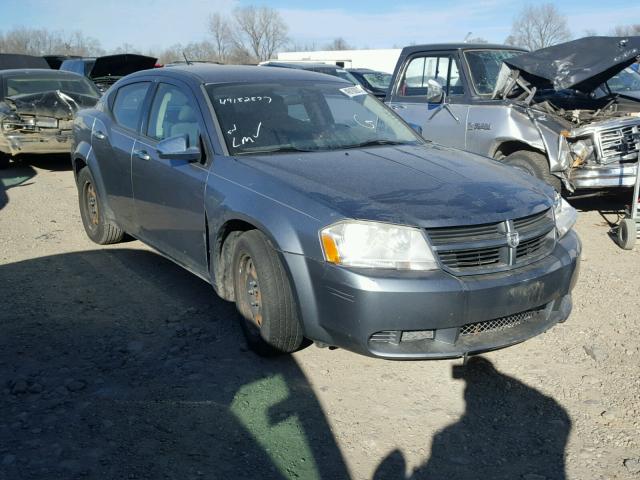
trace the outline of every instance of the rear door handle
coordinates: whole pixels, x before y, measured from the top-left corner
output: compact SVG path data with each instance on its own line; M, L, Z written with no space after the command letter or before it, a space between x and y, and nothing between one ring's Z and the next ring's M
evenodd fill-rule
M98 139L102 140L106 138L106 136L102 131L98 130L97 130L93 132L93 136L97 138Z
M404 109L408 108L404 105L391 105L391 108L394 110L398 110Z
M134 155L138 158L142 160L148 161L152 158L151 157L145 150L136 150L138 151L134 151Z

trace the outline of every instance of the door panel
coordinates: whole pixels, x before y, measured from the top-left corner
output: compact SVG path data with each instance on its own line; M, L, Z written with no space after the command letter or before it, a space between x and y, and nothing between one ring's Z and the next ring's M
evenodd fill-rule
M159 141L177 135L187 135L192 143L199 140L201 130L202 119L192 97L179 86L161 83L158 87L151 108L147 135L135 142L132 158L132 181L136 220L140 228L140 237L149 243L196 273L208 276L206 254L204 196L208 169L202 164L172 159L160 158L156 147Z

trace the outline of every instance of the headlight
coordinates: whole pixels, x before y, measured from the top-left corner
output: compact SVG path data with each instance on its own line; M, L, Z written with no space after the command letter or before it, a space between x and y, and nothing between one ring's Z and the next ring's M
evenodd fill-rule
M567 202L562 198L560 194L556 193L554 209L554 213L556 222L556 227L559 238L562 238L575 224L577 220L577 211Z
M574 160L572 166L575 167L581 165L591 158L591 157L594 152L594 147L591 139L583 139L575 142L570 145L570 149L573 155Z
M328 262L343 266L409 270L433 270L439 268L423 232L417 228L367 221L343 221L327 227L320 231L321 242L325 259Z

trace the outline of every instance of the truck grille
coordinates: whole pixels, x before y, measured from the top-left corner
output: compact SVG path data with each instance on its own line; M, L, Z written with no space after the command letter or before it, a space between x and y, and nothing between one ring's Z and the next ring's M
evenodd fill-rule
M601 163L605 164L625 160L636 160L640 147L639 129L638 125L628 125L621 127L611 128L600 131L598 143Z
M487 273L511 269L531 263L549 254L555 246L555 224L552 210L548 209L542 212L513 220L481 225L428 229L427 232L432 246L439 260L444 268L457 275L463 275Z

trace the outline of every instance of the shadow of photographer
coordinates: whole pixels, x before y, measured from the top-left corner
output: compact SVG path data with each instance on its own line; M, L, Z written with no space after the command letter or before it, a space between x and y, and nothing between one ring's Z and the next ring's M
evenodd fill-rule
M495 369L490 361L482 357L472 357L465 366L453 366L453 377L466 381L464 396L466 407L464 414L457 422L445 428L434 436L429 460L406 477L406 461L400 451L394 451L380 464L374 476L374 480L412 479L438 480L471 479L511 480L523 478L560 480L566 478L564 457L567 440L571 427L571 421L566 411L554 399Z

